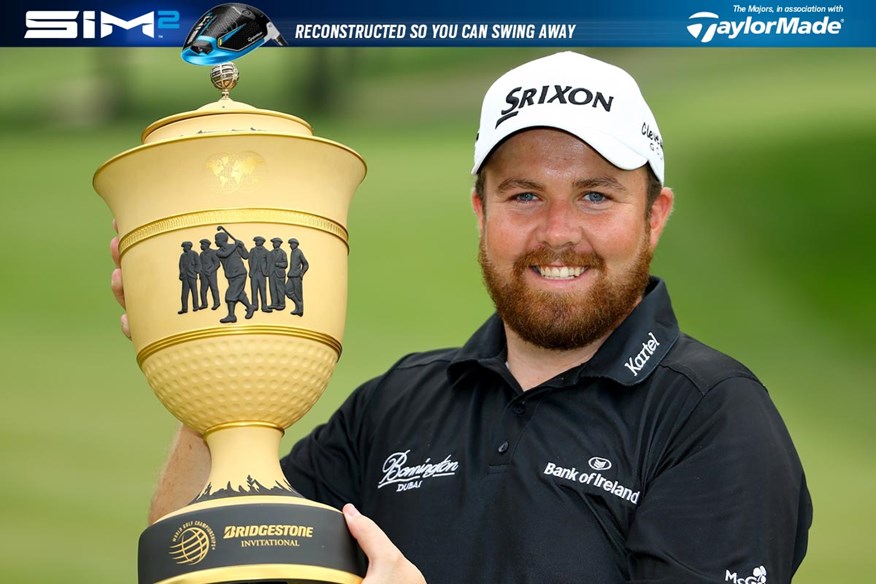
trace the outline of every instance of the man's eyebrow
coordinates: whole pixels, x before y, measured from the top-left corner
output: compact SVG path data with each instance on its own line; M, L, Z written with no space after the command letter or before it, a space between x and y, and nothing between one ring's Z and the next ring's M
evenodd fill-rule
M498 191L501 192L512 190L541 190L544 188L542 184L529 180L517 178L510 178L501 182L498 186Z
M593 188L606 187L625 192L629 190L615 178L607 176L592 178L579 180L575 182L575 187L578 189L588 189Z
M610 188L625 192L629 190L615 178L608 176L601 176L574 181L574 187L579 190L597 188ZM544 186L540 183L522 178L509 178L500 183L497 190L501 192L520 189L525 190L543 190Z

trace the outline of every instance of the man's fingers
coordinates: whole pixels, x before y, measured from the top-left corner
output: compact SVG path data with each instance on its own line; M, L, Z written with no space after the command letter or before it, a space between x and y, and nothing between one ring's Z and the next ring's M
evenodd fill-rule
M392 555L393 551L401 555L381 529L370 519L364 516L351 504L346 504L343 509L344 515L351 533L357 541L365 554L372 562L378 558L383 558L387 552Z
M122 284L122 276L120 268L116 268L112 273L111 282L111 288L116 299L123 308L125 307L125 301L124 290ZM131 335L127 314L123 313L120 318L121 330L126 337L130 339Z
M125 309L126 305L122 277L120 266L119 241L117 221L113 218L112 223L113 230L117 234L110 240L110 251L115 267L111 275L111 288L114 296L118 303ZM131 335L128 321L127 314L122 314L120 320L121 329L124 335L130 339Z
M122 273L120 267L113 270L111 277L111 289L118 303L124 308L126 307L125 297L122 279Z
M348 504L343 507L343 512L348 528L369 560L369 566L363 584L425 584L425 580L419 570L409 561L405 557L378 526L370 518L363 516L352 504Z
M111 256L115 266L118 268L120 267L119 241L119 236L117 235L111 239L110 244L110 248Z
M122 280L122 273L120 267L113 270L111 277L111 289L118 303L124 308L126 306L124 290ZM121 330L126 337L130 339L131 335L127 314L122 314L120 320Z

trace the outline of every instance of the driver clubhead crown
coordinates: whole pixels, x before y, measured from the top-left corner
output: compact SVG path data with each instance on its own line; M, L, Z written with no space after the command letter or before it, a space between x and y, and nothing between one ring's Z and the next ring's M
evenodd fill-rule
M216 6L205 13L190 31L183 47L181 55L184 60L193 64L210 66L231 61L240 57L261 46L269 40L273 40L282 47L287 44L277 28L261 10L243 3L229 3Z

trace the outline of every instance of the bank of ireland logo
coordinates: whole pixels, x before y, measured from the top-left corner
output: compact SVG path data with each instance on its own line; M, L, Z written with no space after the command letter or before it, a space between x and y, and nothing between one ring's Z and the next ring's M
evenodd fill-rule
M172 558L178 565L194 565L199 563L207 556L208 552L216 547L216 540L213 530L204 522L195 520L187 522L180 526L173 535L169 551Z
M689 17L692 23L687 26L688 32L702 43L709 43L713 38L718 26L718 15L711 12L697 12Z
M588 463L591 468L598 471L608 470L612 467L612 463L607 459L600 457L596 457L589 459Z

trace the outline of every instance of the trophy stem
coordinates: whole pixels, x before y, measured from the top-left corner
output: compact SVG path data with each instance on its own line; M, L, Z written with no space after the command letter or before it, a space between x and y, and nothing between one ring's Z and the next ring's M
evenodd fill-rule
M212 459L211 470L208 482L196 501L215 498L242 495L265 495L270 494L297 495L284 476L280 467L278 455L280 442L284 432L277 426L261 422L237 422L218 426L205 432L205 439L210 450Z
M342 514L337 509L305 499L296 493L286 480L279 465L278 451L283 429L265 422L238 422L217 426L204 434L213 458L210 479L201 495L191 504L162 518L145 530L141 536L138 554L138 584L239 584L243 582L274 582L320 584L361 584L364 566Z

